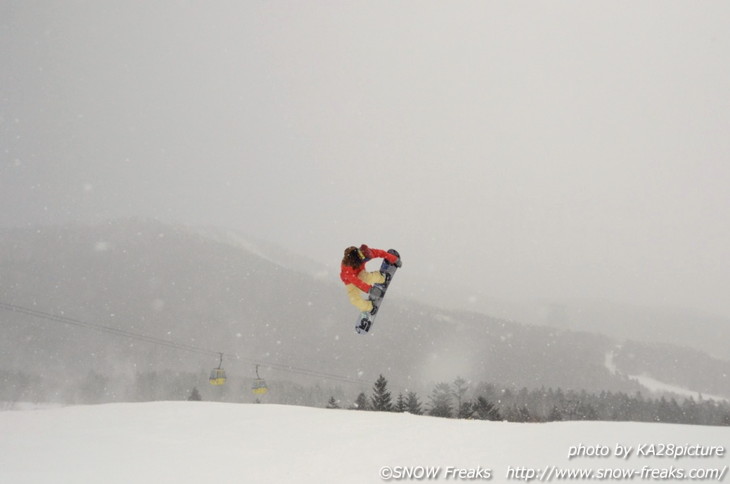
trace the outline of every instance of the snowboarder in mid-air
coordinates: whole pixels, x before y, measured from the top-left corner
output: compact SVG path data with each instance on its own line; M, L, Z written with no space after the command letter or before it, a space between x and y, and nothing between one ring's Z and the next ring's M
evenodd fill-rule
M352 246L345 249L341 267L340 277L346 287L350 302L362 312L355 330L359 333L364 333L368 331L394 273L402 265L399 253L392 249L388 251L370 248L364 244L359 247ZM368 272L365 268L366 262L376 258L384 259L379 271ZM368 293L368 298L364 299L361 293Z

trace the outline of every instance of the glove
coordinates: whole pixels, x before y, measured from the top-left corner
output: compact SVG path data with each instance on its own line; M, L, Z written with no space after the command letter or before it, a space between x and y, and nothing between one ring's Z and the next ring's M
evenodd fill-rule
M366 244L362 244L359 249L365 257L367 260L374 258L370 249Z
M396 257L396 261L392 262L388 261L389 263L390 264L398 268L402 267L402 263L400 255L395 249L390 249L389 248L388 253Z

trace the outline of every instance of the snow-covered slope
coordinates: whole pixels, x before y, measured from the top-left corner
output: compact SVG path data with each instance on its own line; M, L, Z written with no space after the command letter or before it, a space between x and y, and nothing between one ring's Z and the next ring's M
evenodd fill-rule
M156 402L0 412L0 482L17 484L30 483L180 484L191 483L379 483L383 477L397 477L405 472L438 472L438 482L474 482L491 476L491 482L524 481L530 475L528 468L555 478L564 469L612 470L673 469L717 469L721 481L727 475L728 455L702 458L640 457L636 446L665 445L730 448L730 433L727 428L654 424L581 422L544 424L518 424L497 422L461 421L411 415L266 405L229 404L198 402ZM568 457L571 450L585 453L609 453L606 457ZM628 460L615 454L618 445L633 448ZM465 470L460 480L450 468Z
M697 400L708 399L719 401L727 401L727 398L715 395L705 394L662 382L656 379L646 375L627 375L628 379L635 381L654 394L662 394L666 393L679 395ZM605 367L613 374L618 374L620 373L614 361L615 356L613 351L608 351L605 356Z

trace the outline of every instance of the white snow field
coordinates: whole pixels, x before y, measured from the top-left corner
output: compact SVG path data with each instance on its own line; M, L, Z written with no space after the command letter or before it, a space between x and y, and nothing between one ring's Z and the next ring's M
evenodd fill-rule
M595 474L571 480L630 480L618 477L620 472L634 472L632 479L673 481L678 472L701 474L706 480L723 481L728 472L730 428L637 423L579 422L532 424L454 420L402 414L307 408L292 406L195 402L155 402L114 404L0 412L0 482L5 484L72 483L136 484L185 483L376 483L385 481L492 482L558 480L563 469L584 469ZM619 456L618 446L631 447L629 459ZM685 455L699 453L713 454L704 458ZM645 453L662 455L639 456L640 445ZM569 452L582 454L569 459Z

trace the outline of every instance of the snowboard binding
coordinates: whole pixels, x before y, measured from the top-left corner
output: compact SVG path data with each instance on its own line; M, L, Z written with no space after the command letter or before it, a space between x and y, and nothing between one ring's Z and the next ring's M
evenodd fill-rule
M360 318L359 322L356 326L355 329L358 334L366 334L370 329L372 325L372 321L370 317L372 313L362 312L360 314Z

